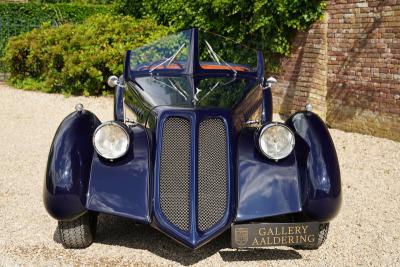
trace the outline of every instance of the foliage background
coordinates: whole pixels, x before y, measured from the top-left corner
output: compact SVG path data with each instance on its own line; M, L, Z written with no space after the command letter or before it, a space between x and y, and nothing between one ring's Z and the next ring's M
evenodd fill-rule
M83 4L111 4L116 1L112 0L31 0L28 2L32 3L41 4L50 3L54 4L59 3L64 3Z
M47 92L60 92L66 94L100 95L106 88L105 80L112 74L121 74L125 51L156 40L172 31L170 27L160 26L151 20L138 20L131 17L124 17L100 14L91 17L81 24L75 24L67 23L55 28L48 23L39 28L11 39L6 50L5 60L10 63L11 80L16 86L28 89L39 90Z
M4 4L0 4L0 17L3 21L7 21L19 23L24 23L28 21L39 26L41 23L49 21L57 21L58 23L73 22L81 22L88 17L97 14L106 14L110 12L110 8L105 5L86 5L62 3L54 4L42 4L28 3L24 4L12 3L8 3Z
M100 94L105 87L105 82L109 73L120 74L122 70L123 55L125 51L150 42L170 32L195 27L229 37L238 42L263 51L268 72L278 72L280 68L280 57L290 55L291 41L297 31L305 29L321 17L326 4L318 0L257 0L253 1L241 0L199 0L195 1L179 0L114 0L34 0L31 4L0 4L0 17L5 16L11 19L15 13L19 15L15 19L30 17L35 19L38 24L57 18L56 21L65 24L56 29L52 28L48 22L43 29L31 32L12 39L8 46L6 60L11 69L11 81L16 86L28 89L37 89L49 92L62 92L66 94ZM85 19L94 14L99 14L92 18ZM56 2L59 4L42 4Z
M65 4L37 4L29 3L25 4L17 3L2 3L0 6L0 72L4 71L5 67L2 59L5 47L10 37L32 30L32 29L40 27L42 23L50 21L55 25L57 25L68 22L79 23L86 19L86 18L96 14L105 14L111 9L103 5L87 5Z
M116 12L139 18L151 18L163 25L172 25L178 30L194 27L213 32L232 38L236 41L257 49L261 49L269 60L273 60L290 53L290 43L296 31L305 29L322 16L326 3L318 0L257 0L253 1L243 0L232 1L228 0L200 0L196 1L178 0L173 1L163 0L149 0L143 1L117 0L115 6Z

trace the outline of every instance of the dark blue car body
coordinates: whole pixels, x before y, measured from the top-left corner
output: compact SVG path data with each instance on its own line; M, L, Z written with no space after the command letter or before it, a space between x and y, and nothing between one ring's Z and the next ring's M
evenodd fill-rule
M263 90L261 125L272 121L271 89L264 80L264 62L261 52L257 52L257 66L253 71L235 72L230 69L202 68L199 59L198 31L194 29L187 32L190 37L188 58L182 69L156 69L149 74L149 70L131 70L131 51L127 52L124 74L115 90L114 119L126 127L131 141L127 154L120 158L112 161L103 158L96 153L92 139L95 130L101 123L96 115L86 110L73 112L64 119L56 133L50 150L45 180L44 203L50 215L60 221L74 220L87 212L106 213L128 218L143 224L148 224L188 247L196 248L210 241L223 232L237 224L273 221L277 218L287 218L292 222L296 220L325 223L333 219L339 210L341 202L340 170L334 145L326 125L317 115L309 111L301 111L292 115L285 123L295 134L296 144L291 154L285 158L277 161L266 158L257 149L258 128L245 123L249 116L238 110L239 103L232 107L201 105L154 105L141 95L143 88L137 81L144 78L174 77L194 91L202 80L212 78L232 79L243 82L246 95L253 90ZM135 116L135 122L131 123L125 119L127 110ZM185 153L175 153L173 149L167 147L174 143L179 152L185 150L180 147L188 145ZM169 179L168 168L173 168L177 178ZM215 167L215 171L207 169L214 162L223 162ZM208 146L212 146L219 152L214 155ZM175 125L179 125L178 130L171 129ZM179 192L186 192L182 195L170 193ZM222 132L223 138L219 141Z

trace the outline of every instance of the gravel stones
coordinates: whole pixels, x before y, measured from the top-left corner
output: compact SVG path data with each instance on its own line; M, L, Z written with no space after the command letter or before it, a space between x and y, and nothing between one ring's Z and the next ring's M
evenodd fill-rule
M285 265L324 266L374 265L387 266L400 265L400 233L398 229L400 218L400 143L380 138L352 133L348 133L333 129L331 131L337 150L342 174L343 202L341 211L336 219L332 221L327 241L318 251L297 251L285 247L261 249L235 250L229 248L229 233L225 233L200 249L192 252L152 228L136 224L132 221L112 216L100 215L99 220L97 239L89 248L82 250L65 250L54 233L58 223L46 213L42 201L42 194L45 170L49 148L56 129L64 117L73 111L76 103L82 103L85 108L92 111L103 121L112 119L113 101L112 97L65 97L61 95L16 90L0 83L0 266L26 265L43 266L99 265L104 266L160 266L183 265L218 266Z

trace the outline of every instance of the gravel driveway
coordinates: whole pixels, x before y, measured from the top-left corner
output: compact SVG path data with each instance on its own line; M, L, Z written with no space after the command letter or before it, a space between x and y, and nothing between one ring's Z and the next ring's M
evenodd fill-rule
M163 265L203 265L215 266L226 265L286 265L324 266L375 265L400 265L400 143L389 140L335 130L331 130L337 149L342 173L342 181L344 200L340 214L331 224L327 242L318 251L298 251L288 248L276 248L244 250L234 250L229 248L229 233L224 234L199 250L193 252L177 244L162 234L151 228L137 225L131 221L109 216L100 216L97 239L92 246L84 250L64 250L58 240L55 231L57 224L45 211L42 201L42 191L47 155L54 133L62 119L73 110L76 103L81 102L88 109L95 112L102 121L112 119L112 97L91 98L63 96L16 90L0 83L0 266L17 265L51 266L66 265L99 265L103 266L126 265L154 266Z

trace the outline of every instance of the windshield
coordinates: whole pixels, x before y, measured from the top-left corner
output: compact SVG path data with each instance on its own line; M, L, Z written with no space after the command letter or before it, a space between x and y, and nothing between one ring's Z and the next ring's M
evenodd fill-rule
M232 40L213 33L203 32L199 32L199 55L201 68L206 69L228 69L234 72L242 71L245 72L256 71L257 65L257 51L237 43Z
M242 46L233 41L215 34L201 32L193 29L167 36L152 44L130 51L128 83L141 97L146 104L150 107L162 105L196 107L212 107L231 108L238 104L251 89L259 82L258 71L257 52L247 47Z
M176 34L170 35L161 39L150 45L131 50L130 65L131 70L136 71L147 71L150 73L158 69L172 69L183 70L188 59L190 39L190 29Z
M150 45L145 46L132 50L130 56L130 70L135 73L139 71L143 73L152 74L158 71L167 70L171 73L180 73L187 68L188 61L191 60L189 53L192 42L192 34L193 30L186 30L163 38ZM231 40L218 35L199 31L198 38L198 60L200 69L205 70L227 70L235 74L239 72L255 72L257 69L257 54L256 50L243 46Z

